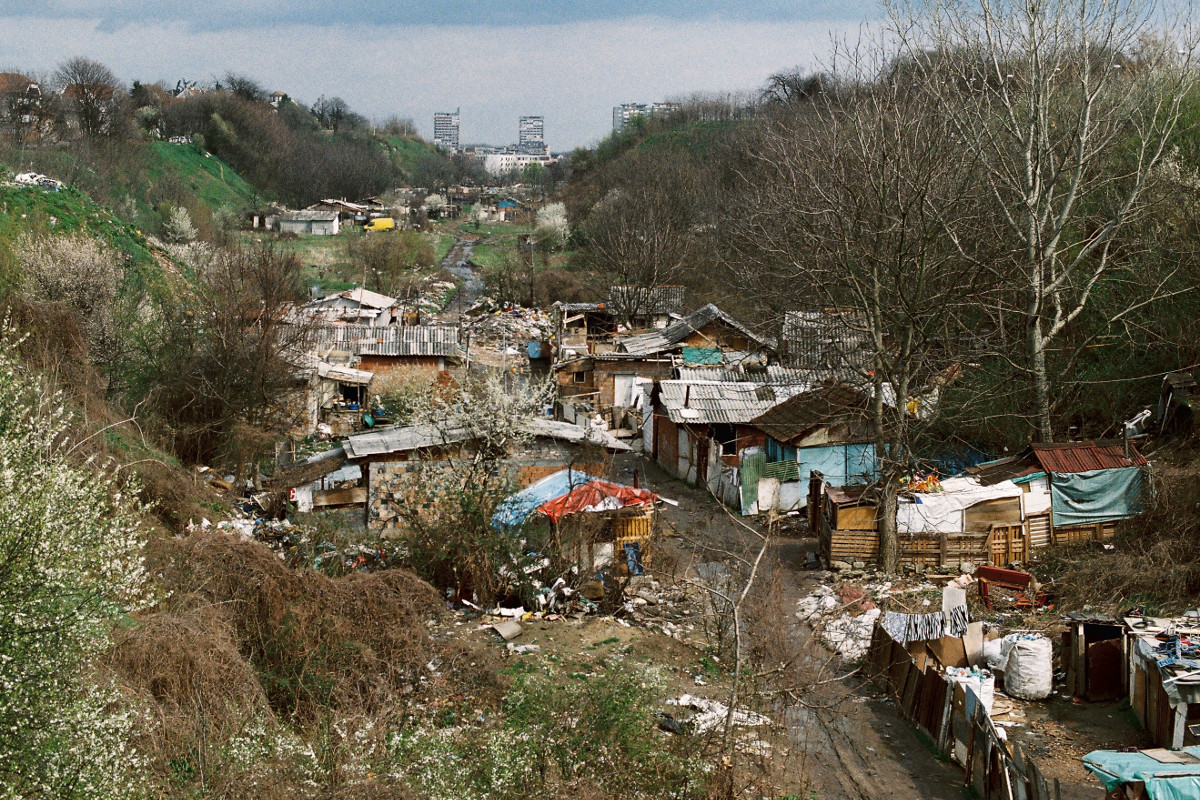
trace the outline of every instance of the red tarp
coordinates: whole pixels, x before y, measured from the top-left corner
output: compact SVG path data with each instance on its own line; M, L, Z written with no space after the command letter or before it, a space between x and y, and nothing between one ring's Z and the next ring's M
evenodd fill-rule
M635 488L600 480L593 480L540 505L537 510L544 514L556 524L562 517L579 512L615 510L632 506L651 506L659 499L656 494L647 490Z

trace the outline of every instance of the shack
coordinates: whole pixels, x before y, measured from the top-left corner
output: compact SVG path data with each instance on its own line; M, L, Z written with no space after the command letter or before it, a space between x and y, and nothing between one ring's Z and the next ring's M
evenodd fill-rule
M923 481L924 485L903 492L898 502L896 523L899 543L899 562L924 569L957 568L965 564L1006 566L1027 561L1029 554L1028 538L1022 520L1021 489L1010 481L985 487L974 477L958 477L940 481ZM810 476L809 499L817 507L810 512L810 520L816 523L821 556L827 562L876 562L880 553L875 486L833 487L826 484L822 475L815 472Z
M279 215L276 223L281 233L316 235L337 235L340 229L339 213L331 211L304 210L286 212Z
M322 358L334 358L336 353L349 361L352 367L378 375L399 371L420 370L430 372L446 371L462 363L466 353L460 345L458 326L408 326L348 325L330 324L317 326L312 337L314 350Z
M348 459L362 465L367 493L367 524L370 529L385 532L402 524L403 516L419 504L421 513L440 514L437 503L424 496L437 477L461 458L471 459L481 440L481 432L466 419L450 419L443 423L388 428L352 436L343 444ZM549 420L532 418L521 422L530 440L519 447L510 447L497 464L501 480L523 487L568 467L594 474L606 471L612 453L627 451L629 447L606 432Z
M766 460L759 478L758 509L760 513L771 511L783 512L805 508L807 501L808 476L814 471L821 473L830 484L837 486L861 485L874 482L877 476L876 456L867 416L870 398L858 389L842 383L832 383L796 395L783 401L752 420L751 424L766 435Z
M1144 473L1148 463L1132 443L1083 441L1032 445L1018 455L981 464L966 470L985 486L1009 481L1021 487L1025 522L1032 551L1054 544L1066 544L1109 538L1114 534L1118 522L1140 513Z
M545 520L552 530L548 541L560 557L583 568L587 574L610 563L622 563L632 572L638 572L645 549L657 526L656 505L659 499L657 495L647 490L607 481L590 474L570 469L564 469L546 477L509 497L498 506L492 520L493 527L500 529L518 529L534 518Z

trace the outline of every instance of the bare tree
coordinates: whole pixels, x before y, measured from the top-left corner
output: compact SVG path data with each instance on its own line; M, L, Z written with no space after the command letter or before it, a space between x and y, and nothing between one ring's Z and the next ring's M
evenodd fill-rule
M629 301L615 311L626 323L646 311L641 305L654 299L653 287L678 282L696 254L707 230L702 177L692 163L669 153L660 152L632 158L619 169L613 187L594 206L579 228L587 247L588 256L594 267L610 276L617 284L644 289L626 293Z
M56 72L56 76L66 108L76 121L83 136L88 139L98 139L114 133L118 127L121 84L111 70L101 63L82 56L76 56L62 63Z
M969 267L975 257L954 244L982 222L977 165L969 151L957 146L947 119L931 111L930 96L892 82L873 80L880 70L870 58L852 54L848 84L858 88L839 98L819 97L803 109L768 126L751 150L758 164L745 175L742 200L729 214L735 275L747 279L764 312L778 317L796 309L813 309L795 323L812 330L814 341L831 344L819 363L797 364L818 370L817 378L833 378L859 386L870 398L869 415L880 477L877 492L881 568L890 572L897 566L896 507L900 480L914 468L913 447L937 408L928 402L918 414L919 398L936 389L945 370L952 369L985 287L977 284L978 271Z
M311 110L313 114L324 128L337 132L340 126L350 117L352 113L349 107L341 97L326 98L323 94L314 104Z
M944 0L892 11L901 51L954 124L948 133L985 166L980 178L994 202L999 231L990 231L1008 250L997 269L1012 289L1009 311L1022 321L1025 338L1022 370L1028 377L1033 400L1033 425L1040 440L1052 440L1053 380L1047 356L1122 261L1117 237L1143 211L1145 191L1179 122L1181 101L1190 87L1194 38L1186 22L1171 28L1182 41L1147 47L1148 38L1165 22L1162 3L1133 0L1024 0L1010 4L988 0ZM1113 322L1145 305L1144 297L1113 313Z

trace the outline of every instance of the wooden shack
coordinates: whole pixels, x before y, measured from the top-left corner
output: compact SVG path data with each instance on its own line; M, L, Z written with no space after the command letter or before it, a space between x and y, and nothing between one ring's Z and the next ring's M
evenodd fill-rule
M902 504L898 513L898 559L900 564L926 569L957 568L964 564L1006 566L1027 561L1030 552L1028 533L1023 524L1019 498L1012 496L986 498L987 494L963 492L957 510L954 502L944 495L938 498L949 511L924 519L907 507L921 503ZM819 472L813 472L810 481L810 517L816 524L821 556L826 563L859 561L871 564L878 562L879 542L877 511L873 487L833 487L825 485Z

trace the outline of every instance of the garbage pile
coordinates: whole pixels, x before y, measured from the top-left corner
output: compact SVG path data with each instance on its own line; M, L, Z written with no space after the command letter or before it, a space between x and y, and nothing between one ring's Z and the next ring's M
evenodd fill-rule
M456 286L454 282L427 277L422 281L416 298L405 303L414 306L424 313L436 314L441 311L453 296Z
M939 595L940 591L934 584L925 582L909 583L892 579L881 579L859 585L847 582L835 587L824 583L798 602L796 615L799 620L810 624L824 643L846 661L856 661L865 657L869 648L875 624L881 613L877 605L885 600L898 605L900 596L914 596L909 604L920 609L933 603L931 599L919 599L921 594Z
M358 543L335 544L321 538L312 530L296 525L285 519L280 520L256 516L241 516L213 523L203 518L199 523L189 522L185 529L189 534L199 530L213 530L220 531L247 541L253 540L266 544L290 568L309 568L333 576L359 571L372 571L384 569L399 563L396 554L389 549L385 541L374 546Z
M553 326L550 314L541 310L517 306L502 306L490 298L485 297L479 299L464 315L464 334L470 334L472 350L476 352L491 350L501 355L527 357L526 345L531 342L547 342L552 334Z

